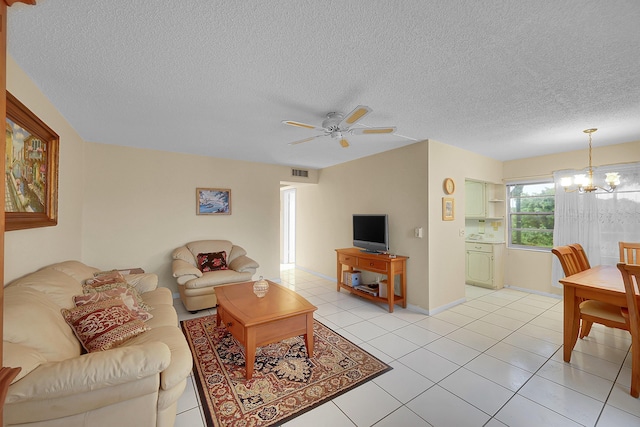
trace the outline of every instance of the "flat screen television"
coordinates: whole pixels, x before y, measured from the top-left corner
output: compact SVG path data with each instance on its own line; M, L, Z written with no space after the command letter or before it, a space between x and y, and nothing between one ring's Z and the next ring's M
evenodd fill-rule
M366 252L376 253L389 251L388 215L384 214L353 214L353 246L361 249Z

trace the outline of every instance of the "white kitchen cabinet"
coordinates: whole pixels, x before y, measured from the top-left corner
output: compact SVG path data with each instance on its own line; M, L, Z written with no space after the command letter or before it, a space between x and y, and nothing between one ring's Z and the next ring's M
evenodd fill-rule
M465 217L473 217L482 218L486 217L486 196L485 183L477 181L465 180Z
M504 217L504 194L505 188L503 185L471 180L465 180L465 218L480 218L498 219Z
M504 251L504 244L467 242L466 245L466 283L493 289L499 289L503 287L504 283L503 263Z

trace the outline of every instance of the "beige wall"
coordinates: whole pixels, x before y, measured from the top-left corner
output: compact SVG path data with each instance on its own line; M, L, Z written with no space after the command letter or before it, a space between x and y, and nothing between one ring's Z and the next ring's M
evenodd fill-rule
M434 141L429 142L429 228L428 232L429 258L429 311L437 311L465 298L465 240L459 231L465 229L465 192L464 179L468 178L497 183L501 182L502 162L448 145ZM455 205L455 219L451 221L442 221L442 197L453 197ZM456 185L454 193L447 196L443 190L443 181L448 177L452 178Z
M12 58L7 56L7 90L13 94L37 116L60 136L59 184L58 193L58 226L5 232L5 283L23 275L37 268L56 262L68 259L80 259L82 255L82 224L83 178L82 165L84 161L84 143L80 137L55 108L18 66Z
M243 247L261 265L256 274L271 279L279 279L279 181L285 168L267 164L218 159L208 157L93 143L87 143L85 151L85 185L83 233L84 262L94 266L123 268L138 266L159 274L161 285L176 290L175 280L171 276L171 250L190 241L204 239L227 239ZM196 187L221 188L231 189L232 215L196 215Z
M419 142L405 147L320 170L319 185L302 186L297 188L297 238L296 265L335 279L336 274L336 248L352 247L352 214L358 213L367 214L383 213L389 215L390 250L394 253L410 256L407 266L409 304L427 309L429 305L426 231L428 223L427 196L427 142ZM414 238L414 228L422 226L425 230L425 239Z
M517 249L507 249L505 267L505 284L544 293L561 294L562 289L556 286L552 286L551 272L552 254L546 251L537 251ZM504 162L503 172L505 181L533 178L551 178L554 171L566 169L582 169L588 165L588 149L576 151L517 160ZM593 166L640 161L640 141L593 148Z
M407 263L408 277L408 304L433 313L464 299L465 261L464 237L459 235L459 230L464 230L464 178L471 178L494 182L502 182L502 163L498 161L434 141L426 141L325 169L320 172L319 185L298 187L297 196L297 265L335 279L335 247L352 247L351 218L352 213L389 213L391 251L411 257ZM456 205L455 221L442 221L443 180L452 177L456 183L456 190L453 195ZM413 231L417 227L423 227L424 238L416 238Z

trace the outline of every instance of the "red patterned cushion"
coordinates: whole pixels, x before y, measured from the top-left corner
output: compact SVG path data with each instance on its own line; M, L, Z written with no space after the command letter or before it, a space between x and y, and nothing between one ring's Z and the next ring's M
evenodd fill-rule
M227 270L228 268L226 261L226 251L220 251L222 252L203 253L197 254L198 268L203 272L222 270Z
M135 315L125 304L121 299L108 299L103 301L83 305L70 309L61 309L62 314L66 321L71 327L85 349L89 352L108 350L149 329L142 320Z
M118 298L122 300L128 308L138 316L141 320L146 321L154 317L149 312L140 307L134 295L130 289L123 287L118 287L102 292L97 292L74 296L73 298L76 306L86 305L85 304L98 302L109 299Z

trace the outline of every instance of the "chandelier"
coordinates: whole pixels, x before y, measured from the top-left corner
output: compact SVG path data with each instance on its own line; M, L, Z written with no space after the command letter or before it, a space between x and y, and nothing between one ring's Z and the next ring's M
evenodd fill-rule
M596 132L597 128L593 128L582 131L588 134L589 138L589 164L587 174L578 174L573 177L562 177L560 183L566 192L573 192L577 191L580 193L593 192L599 189L610 193L614 191L616 187L620 184L620 178L619 173L615 172L605 173L605 181L608 187L602 187L594 185L593 177L592 156L592 133ZM576 188L571 188L572 184L574 184Z

